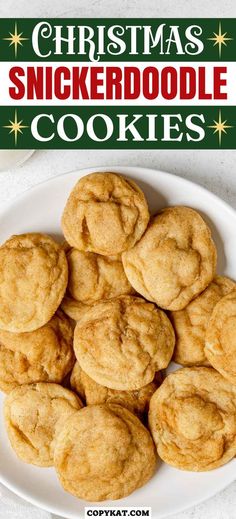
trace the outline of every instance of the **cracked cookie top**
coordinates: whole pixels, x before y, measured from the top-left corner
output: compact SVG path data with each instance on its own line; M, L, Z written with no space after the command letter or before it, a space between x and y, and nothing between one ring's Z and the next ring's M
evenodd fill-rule
M67 257L69 270L68 291L72 297L79 302L86 304L92 304L101 299L109 299L134 292L125 274L122 263L121 258L116 256L111 257L107 257L93 253L79 251L73 248L67 253Z
M107 404L113 403L118 404L126 408L141 418L144 413L148 411L149 404L151 396L162 382L162 373L158 371L155 375L153 381L138 390L128 391L122 391L114 390L98 384L81 369L79 363L76 362L71 374L70 383L73 390L78 393L81 398L86 402L86 405L91 405L109 403Z
M26 332L17 334L0 330L0 389L7 393L19 385L37 382L52 382L61 383L64 378L72 368L74 363L73 340L73 329L69 319L60 311L58 311L49 322L41 328L32 332Z
M148 303L141 298L130 296L122 296L122 297L108 301L98 303L86 312L77 323L74 335L74 348L76 356L82 369L99 384L103 385L112 389L125 390L135 390L144 386L153 380L155 372L167 367L172 357L175 339L173 328L168 318L163 311L156 308L154 304Z
M68 268L65 253L59 245L50 237L46 235L37 233L31 233L14 236L7 240L0 248L0 329L16 333L33 331L47 323L56 311L60 304L66 289L68 278Z
M236 384L236 289L232 291L218 302L214 309L207 329L206 336L205 354L211 365L233 384Z
M4 409L5 422L9 439L12 447L19 458L24 462L44 467L52 466L53 462L55 439L62 426L70 416L82 407L82 401L72 392L59 385L51 383L36 383L38 384L25 385L18 387L8 394L5 400Z
M64 489L77 497L90 501L99 501L120 499L130 494L136 489L144 485L153 475L156 465L156 457L154 445L148 430L143 426L139 419L127 410L118 405L102 405L90 406L80 410L71 417L64 426L57 438L55 449L55 467L60 481Z
M140 239L146 228L149 220L149 213L147 203L143 193L136 183L117 174L116 173L95 173L82 177L75 186L68 199L62 218L62 226L65 238L70 245L82 251L88 251L107 256L115 255L130 248Z
M171 312L170 317L175 330L176 338L176 342L173 359L176 362L185 365L210 365L207 359L204 351L206 334L207 327L213 310L215 306L221 298L229 293L236 288L236 283L228 278L221 276L216 276L207 288L198 296L187 305L182 311Z
M183 368L169 375L151 398L149 413L149 426L160 458L167 463L180 469L194 471L206 471L214 469L226 463L236 455L236 389L212 368L202 367L193 367L191 368Z
M191 300L204 290L214 277L216 266L216 249L212 239L210 230L200 215L193 209L179 206L163 209L152 221L140 241L130 250L123 253L122 258L126 275L135 290L147 299L154 302L162 308L175 311L183 309Z

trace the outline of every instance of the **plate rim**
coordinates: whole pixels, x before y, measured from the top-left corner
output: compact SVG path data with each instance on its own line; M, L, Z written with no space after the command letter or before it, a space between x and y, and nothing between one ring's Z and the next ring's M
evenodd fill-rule
M210 196L216 203L221 205L230 216L236 219L236 210L227 202L205 187L198 183L181 176L166 171L143 166L131 166L117 165L107 166L93 166L71 170L41 181L25 189L19 194L6 201L1 204L0 211L0 218L9 210L13 208L15 204L21 201L39 188L48 184L52 184L58 180L77 173L82 176L94 172L111 172L125 174L133 173L136 171L148 171L156 175L159 174L166 177L170 180L174 178L177 183L190 186L192 188L196 188L205 195ZM67 512L63 511L55 506L51 506L50 504L44 505L40 499L35 498L23 491L13 484L5 477L0 473L0 483L18 496L34 506L53 514L70 519L75 519L74 513ZM236 481L236 474L234 479L223 484L218 484L213 491L209 491L206 497L193 499L191 504L181 505L177 505L175 511L170 511L159 516L159 519L170 517L174 514L183 512L204 502L213 497L218 493L226 489L228 486ZM104 506L100 503L93 504L88 502L87 507L100 506ZM77 518L83 517L79 511L78 511ZM236 459L232 459L229 463L236 463ZM114 508L119 507L114 500Z
M197 187L197 189L207 195L210 195L216 202L221 204L235 219L236 215L236 209L223 199L205 187L198 183L176 174L168 172L164 170L151 168L143 166L129 166L117 165L107 166L95 166L71 170L67 172L64 172L41 181L25 189L21 192L2 203L0 209L0 216L13 205L25 197L25 195L36 190L43 185L53 183L56 179L60 179L69 175L82 172L84 177L87 174L95 172L105 172L124 173L129 171L134 172L137 170L147 170L151 173L157 173L170 178L168 179L174 178L177 182L189 185L192 187Z
M74 513L67 512L66 514L59 509L52 507L49 504L45 507L40 504L38 500L31 497L25 497L25 494L19 490L16 491L14 485L8 483L7 479L0 477L0 483L17 496L36 507L51 514L56 515L64 519L75 519ZM184 512L193 508L205 502L214 497L219 493L223 491L236 481L236 476L235 479L228 483L225 483L223 487L221 486L208 495L199 500L199 499L193 500L191 505L177 506L174 512L170 511L164 514L159 515L158 519L162 519L171 518L171 516ZM85 507L91 508L106 507L109 506L101 503L94 503L86 502ZM117 501L114 501L114 505L108 507L113 508L126 508L125 506L121 506L117 505ZM79 510L77 514L78 519L84 519L84 512L82 516ZM232 459L229 463L236 463L236 460ZM152 515L153 519L155 519L155 515ZM135 509L135 503L134 506Z

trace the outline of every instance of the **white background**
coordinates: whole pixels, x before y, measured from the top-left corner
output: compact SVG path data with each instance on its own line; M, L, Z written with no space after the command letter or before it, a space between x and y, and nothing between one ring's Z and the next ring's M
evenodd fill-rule
M236 151L207 151L203 150L195 151L126 150L98 151L71 151L56 150L52 151L38 151L22 167L5 172L0 172L0 204L14 197L27 188L54 176L65 173L77 168L107 165L123 165L142 166L165 170L192 180L206 187L228 202L236 209ZM0 17L19 17L23 16L32 17L101 17L101 22L103 17L216 17L236 17L236 0L179 0L64 0L0 0ZM236 519L236 482L207 502L184 513L172 516L172 519ZM13 504L10 496L5 494L0 487L0 519L35 519L41 517L40 512L34 512L29 506L21 508L18 500Z
M97 77L103 81L103 84L98 86L97 92L106 98L106 67L120 67L122 72L122 97L124 97L124 67L135 66L140 70L140 94L138 98L133 100L128 101L125 99L113 99L108 101L109 105L145 105L150 106L161 105L165 106L188 105L199 105L203 106L213 105L217 106L222 105L236 106L236 63L232 62L215 62L207 63L207 67L205 73L205 92L211 95L212 99L205 99L199 100L199 67L203 67L205 63L199 62L191 62L191 56L188 62L182 62L174 63L174 66L177 71L177 94L175 98L171 100L166 99L162 94L161 87L161 74L163 69L170 66L171 62L162 62L158 64L155 62L139 62L135 63L113 62L53 62L47 61L45 66L40 62L1 62L0 105L13 106L17 103L18 106L31 105L37 106L56 105L60 105L62 101L52 94L52 100L40 99L27 100L27 67L52 67L53 74L58 67L66 66L72 75L73 67L88 67L88 72L86 80L88 95L90 98L90 68L104 67L104 71L99 73ZM196 75L196 90L195 95L191 100L179 100L180 86L180 73L181 67L191 66L195 71ZM143 85L142 72L147 67L154 67L158 69L159 77L159 96L154 100L148 100L142 93L142 83ZM19 77L26 90L23 99L16 101L9 95L9 87L15 87L14 83L9 79L9 71L16 65L24 69L24 76ZM214 68L222 66L228 70L221 73L221 79L226 81L226 85L222 85L220 89L220 93L227 94L227 99L223 100L218 99L214 99ZM99 100L73 99L72 93L65 102L73 106L84 105L104 106L104 99ZM71 86L72 80L62 80L62 92L65 84ZM216 31L218 27L218 22L216 22ZM54 78L51 83L54 87ZM232 45L233 41L228 44ZM20 24L18 28L20 31Z

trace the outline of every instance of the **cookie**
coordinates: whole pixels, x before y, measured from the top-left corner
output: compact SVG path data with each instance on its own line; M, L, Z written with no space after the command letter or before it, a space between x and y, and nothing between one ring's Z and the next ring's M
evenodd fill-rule
M66 315L71 319L74 321L79 321L84 313L86 313L88 309L90 309L92 305L87 305L80 302L68 296L65 296L61 304L61 308Z
M183 368L169 375L151 398L149 413L149 426L160 458L167 463L177 468L192 471L207 471L222 466L236 455L236 389L217 372L213 368L201 367L192 367L190 368Z
M37 382L52 382L61 383L64 378L71 370L75 361L73 349L73 328L69 320L61 311L57 311L54 317L45 325L39 329L32 332L26 332L18 334L0 330L0 389L5 392L9 392L19 385Z
M57 438L54 460L56 470L60 481L65 490L77 497L89 501L117 500L129 495L136 489L144 485L153 475L156 465L156 458L154 444L148 431L136 417L121 405L107 405L89 406L75 413L65 424Z
M82 252L73 248L67 253L67 257L69 270L68 291L71 297L84 304L92 304L101 299L109 299L123 295L129 294L134 292L124 272L122 262L120 257L107 257L89 252Z
M220 299L236 288L236 283L226 277L216 276L210 285L198 296L192 301L182 310L170 313L170 318L175 330L176 338L176 342L173 359L177 363L188 366L195 365L210 365L204 353L206 331L213 309Z
M27 332L34 331L48 322L55 313L61 302L66 289L68 277L68 268L65 253L59 245L50 237L46 235L37 233L14 236L5 242L0 248L0 329L16 333Z
M157 372L153 381L136 391L123 391L113 390L99 384L98 384L81 369L79 363L76 362L72 371L70 381L72 389L79 394L79 395L86 403L86 405L92 405L110 403L118 404L126 408L141 418L143 414L147 412L149 407L150 398L162 381L162 372Z
M106 172L108 173L95 173L82 177L75 186L70 195L63 213L62 222L62 228L66 239L69 244L79 250L91 252L107 256L115 255L130 248L140 239L146 228L149 220L149 213L147 203L143 193L136 183L120 175Z
M8 435L11 445L18 457L24 462L43 467L48 467L53 465L53 461L55 440L58 432L64 423L68 420L70 416L82 407L82 402L75 394L59 385L51 383L36 383L38 384L25 385L16 388L5 398L4 410L5 422Z
M212 280L215 274L216 264L216 249L212 239L210 230L200 215L193 209L178 206L165 209L153 219L141 240L130 250L123 253L122 258L126 275L135 290L148 300L152 301L162 308L175 311L185 308L188 303L205 289Z
M75 354L83 371L99 384L112 389L123 390L137 390L153 381L156 372L167 367L172 357L175 339L173 328L168 318L163 311L159 310L152 304L145 301L141 298L130 296L124 296L113 300L98 303L86 312L77 323L74 335L74 346Z
M206 336L205 354L211 365L224 376L227 380L236 385L236 288L218 302L214 309L207 329Z

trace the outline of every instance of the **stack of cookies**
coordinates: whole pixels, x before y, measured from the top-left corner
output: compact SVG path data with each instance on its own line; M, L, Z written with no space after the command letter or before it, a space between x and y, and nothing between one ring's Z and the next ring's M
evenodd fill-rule
M54 466L65 490L82 499L93 501L123 498L146 483L156 471L157 453L163 461L180 469L192 471L207 471L223 465L236 455L236 283L225 277L216 275L216 249L208 225L195 210L185 207L168 207L150 219L146 198L135 182L114 173L95 173L84 177L76 184L68 200L62 216L62 228L66 242L60 245L47 235L35 233L13 236L0 247L0 389L7 393L5 401L5 419L7 431L13 449L22 461L43 467ZM172 360L184 367L166 376L164 372Z

